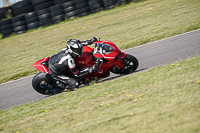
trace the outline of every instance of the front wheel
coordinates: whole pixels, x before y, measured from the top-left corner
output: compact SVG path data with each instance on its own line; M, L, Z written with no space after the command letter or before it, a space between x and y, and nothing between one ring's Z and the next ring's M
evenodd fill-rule
M136 57L135 57L131 55L127 54L125 58L123 59L124 67L121 71L120 73L123 74L128 74L133 72L138 68L139 64L139 63Z
M63 91L62 89L53 84L50 84L47 82L46 75L45 73L41 73L41 72L37 74L33 77L32 82L32 86L34 89L36 91L41 94L46 95L51 95L55 94L60 93Z

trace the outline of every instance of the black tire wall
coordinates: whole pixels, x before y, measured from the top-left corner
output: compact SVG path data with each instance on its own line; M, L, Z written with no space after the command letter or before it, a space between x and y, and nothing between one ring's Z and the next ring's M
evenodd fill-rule
M65 17L63 7L61 4L56 4L58 5L55 5L49 8L51 16L51 20L53 24L56 24L65 20Z
M2 20L6 18L8 13L10 12L10 16L11 14L13 16L12 12L13 14L12 6L9 6L7 7L0 8L0 20Z
M39 26L39 21L38 16L36 11L35 11L33 12L32 12L25 14L25 20L27 25L27 29L30 30L37 29L40 25Z
M13 32L12 19L8 19L4 20L0 20L0 33L1 33L3 38L10 36Z
M73 0L69 0L68 2L62 4L65 15L66 18L68 19L72 19L76 17L77 17L77 11L75 6L75 2Z
M12 5L12 8L14 16L17 16L27 13L34 11L33 4L32 6L32 1L30 0L23 0L25 1L20 1Z
M44 9L37 11L37 13L39 20L39 25L42 27L48 26L48 25L52 24L51 20L51 16L49 8L45 8L47 9Z
M77 12L78 16L81 17L85 16L90 14L90 10L88 2L88 0L74 0L75 5Z
M104 6L103 0L89 0L88 2L90 10L91 10L91 13L95 13L101 11L103 8L103 4Z
M66 19L72 19L77 17L81 17L94 13L98 12L104 9L109 9L113 8L118 5L126 4L132 2L136 2L140 0L23 0L16 3L9 7L0 8L0 33L2 34L4 38L11 35L12 33L19 34L26 32L28 30L36 29L39 27L44 27L52 24L56 24L61 22L65 20ZM14 17L11 19L1 20L1 19L5 19L6 15L6 14L9 10Z
M15 34L19 34L24 33L27 31L27 27L25 19L25 17L26 16L23 15L19 16L12 18L13 31Z

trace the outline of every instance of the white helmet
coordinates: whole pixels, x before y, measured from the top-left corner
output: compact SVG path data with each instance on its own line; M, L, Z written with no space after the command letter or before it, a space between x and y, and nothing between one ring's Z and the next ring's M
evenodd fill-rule
M75 39L71 39L67 41L67 47L69 50L70 54L72 54L76 56L81 57L83 52L83 46L80 40Z

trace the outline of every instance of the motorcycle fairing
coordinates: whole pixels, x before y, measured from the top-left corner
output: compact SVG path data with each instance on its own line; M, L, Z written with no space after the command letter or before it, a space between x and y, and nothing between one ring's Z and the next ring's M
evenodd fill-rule
M77 67L90 67L96 62L92 63L92 56L90 53L91 52L85 52L83 47L83 51L84 51L81 57L76 57L75 60ZM86 47L88 46L83 46Z
M31 66L33 66L39 71L45 73L49 73L48 68L44 65L43 64L43 63L48 61L50 58L51 57L48 57L44 58L36 62L36 63Z
M118 47L112 42L107 40L103 41L98 41L94 42L96 45L97 47L100 43L102 45L100 46L106 45L110 46L110 52L107 52L107 54L104 54L104 51L103 53L101 49L101 52L96 52L98 53L94 54L95 57L100 58L104 58L110 61L111 62L115 62L115 66L119 67L120 68L124 68L124 63L123 65L122 59L125 58L126 54L125 53L120 51ZM120 58L117 57L119 56Z
M96 51L93 55L98 58L104 58L110 61L111 62L113 62L115 59L121 52L118 48L113 42L106 40L104 41L97 41L93 43L96 44L95 50L93 51ZM109 47L110 47L110 48L110 52L104 52L102 51L106 50L104 51L109 50L109 49L106 49L103 48L104 46ZM100 51L98 47L99 45L102 49Z
M120 68L124 68L124 64L122 60L123 59L126 57L126 53L122 52L121 51L120 59L116 62L115 66L119 67Z

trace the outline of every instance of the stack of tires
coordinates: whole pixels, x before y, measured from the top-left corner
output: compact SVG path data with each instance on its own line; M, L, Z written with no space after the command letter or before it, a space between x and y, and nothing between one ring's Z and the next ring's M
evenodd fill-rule
M127 0L116 0L116 5L122 5L127 3Z
M5 19L7 14L10 12L10 15L12 15L12 7L10 6L8 7L6 7L0 8L0 20Z
M73 0L69 0L68 2L62 4L65 14L65 17L68 19L72 19L76 17L77 17L77 11L75 6L75 2Z
M103 0L104 5L104 9L110 9L114 8L116 4L116 0Z
M49 8L51 16L51 21L54 25L55 24L59 23L65 20L65 17L63 7L61 4L57 4L57 5L52 6Z
M88 0L74 0L76 9L77 11L78 16L81 17L85 16L90 14L90 8L88 2Z
M32 5L33 3L34 9L35 11L40 10L47 8L48 8L54 5L54 1L52 0L32 0Z
M136 2L140 0L23 0L16 3L9 7L1 8L0 9L0 19L2 19L6 18L6 14L7 12L11 13L12 12L14 17L12 19L0 20L0 33L4 36L2 37L6 37L10 35L14 32L16 34L20 34L25 32L29 30L35 29L42 26L42 27L47 26L51 24L56 24L60 22L65 20L65 18L70 19L77 17L81 17L91 14L89 13L94 13L98 12L103 9L109 9L113 8L117 5L120 5L129 3L133 1Z
M25 19L24 15L22 15L12 18L13 28L13 32L16 34L21 34L26 32L27 30L26 22Z
M52 24L51 21L51 15L49 9L50 8L45 8L47 9L44 9L37 11L37 13L39 20L39 25L43 27L47 26L51 24Z
M32 1L30 0L23 0L25 1L20 1L12 5L12 8L14 16L16 16L24 14L29 12L34 11L33 4L32 6Z
M37 29L40 25L39 24L39 20L37 14L37 12L35 11L33 12L32 12L25 14L25 20L27 25L27 29L30 30Z
M4 38L10 36L13 32L12 19L7 19L5 20L0 20L0 32L3 36L2 37Z
M69 1L72 1L70 0L54 0L54 2L57 6L57 4L61 4L65 3Z
M100 12L98 11L102 10L103 6L103 0L89 0L88 3L90 8L90 12L93 13Z

